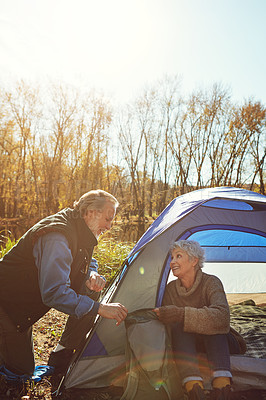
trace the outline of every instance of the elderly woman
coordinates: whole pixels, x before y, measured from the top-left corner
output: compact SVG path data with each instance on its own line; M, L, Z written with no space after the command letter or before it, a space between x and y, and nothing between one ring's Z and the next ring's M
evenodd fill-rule
M213 373L211 398L217 400L232 399L230 363L230 354L243 353L244 342L241 344L241 338L229 333L230 325L230 312L223 286L220 280L215 276L203 273L204 251L197 242L189 240L181 240L174 243L170 250L172 257L170 268L177 279L172 281L167 285L163 301L163 306L154 310L160 321L171 326L172 342L176 362L186 392L189 399L205 399L203 387L203 380L200 373L197 356L197 352L206 352L209 363Z

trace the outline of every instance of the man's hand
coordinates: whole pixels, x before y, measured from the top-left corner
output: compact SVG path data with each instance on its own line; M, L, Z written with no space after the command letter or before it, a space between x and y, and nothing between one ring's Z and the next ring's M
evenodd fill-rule
M100 292L104 287L106 283L106 282L105 278L101 276L97 273L96 272L92 272L89 278L85 283L88 289L89 289L96 292Z
M125 306L119 303L111 303L107 304L100 304L98 312L99 315L105 318L110 319L114 319L117 321L116 324L117 326L126 318L128 311Z

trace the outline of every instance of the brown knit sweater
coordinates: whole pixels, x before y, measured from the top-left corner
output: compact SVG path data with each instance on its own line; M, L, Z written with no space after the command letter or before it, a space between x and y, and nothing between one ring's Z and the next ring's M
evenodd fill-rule
M184 316L184 331L210 335L217 334L224 334L229 332L230 326L230 312L223 286L220 280L216 276L207 274L199 270L197 273L195 281L192 287L188 290L181 285L181 281L178 279L172 281L167 285L163 300L163 305L175 305L179 307L184 307L185 311Z

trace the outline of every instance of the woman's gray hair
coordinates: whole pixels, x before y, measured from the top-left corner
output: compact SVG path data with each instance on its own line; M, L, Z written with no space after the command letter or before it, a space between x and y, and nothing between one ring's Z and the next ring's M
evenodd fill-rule
M101 211L104 207L107 201L113 204L115 208L117 208L119 204L118 200L112 195L109 193L103 190L97 189L99 190L92 190L82 195L78 201L75 201L73 206L75 210L79 211L82 217L86 215L88 209L89 210L97 210Z
M198 258L198 261L197 266L200 270L203 266L205 259L205 254L204 250L197 241L189 240L180 240L173 243L170 248L170 252L171 252L175 249L180 249L186 252L190 258L194 257Z

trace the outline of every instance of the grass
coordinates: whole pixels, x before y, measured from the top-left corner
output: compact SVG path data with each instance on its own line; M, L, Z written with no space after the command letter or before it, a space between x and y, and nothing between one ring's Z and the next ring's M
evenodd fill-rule
M135 243L127 242L117 242L113 239L107 239L103 237L94 251L93 256L97 261L99 265L99 274L104 275L109 283L113 277L120 268L123 262L133 247Z
M0 258L2 257L15 245L16 241L9 236L3 235L1 231L0 232L0 243L3 243L0 246Z

